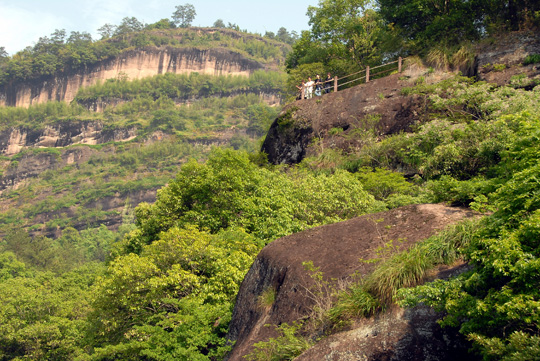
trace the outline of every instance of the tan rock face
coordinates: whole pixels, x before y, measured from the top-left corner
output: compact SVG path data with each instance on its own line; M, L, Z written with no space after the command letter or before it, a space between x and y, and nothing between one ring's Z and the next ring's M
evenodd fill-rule
M86 71L79 73L63 74L42 82L29 84L19 84L0 89L0 106L11 106L24 107L49 101L62 101L71 102L81 87L89 86L108 79L125 78L132 80L166 73L185 74L196 72L203 74L220 75L238 75L247 76L256 70L264 67L260 63L246 58L239 54L226 49L211 49L203 50L192 48L169 48L165 49L149 48L150 49L127 52L118 57L91 67Z
M87 144L92 145L104 143L110 141L128 141L136 137L136 128L111 130L103 131L103 124L96 122L78 122L76 123L70 123L54 126L46 126L43 130L34 131L29 129L19 128L13 128L0 132L0 154L11 156L18 153L25 148L63 147L75 144Z
M18 129L13 129L9 135L9 139L4 151L4 155L10 156L19 153L24 147L26 143L26 139L27 133Z

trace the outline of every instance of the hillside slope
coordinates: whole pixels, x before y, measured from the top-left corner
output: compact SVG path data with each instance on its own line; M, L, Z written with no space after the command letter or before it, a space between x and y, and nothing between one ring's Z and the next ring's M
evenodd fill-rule
M226 146L253 151L258 147L258 139L264 134L280 108L284 74L278 67L289 45L228 29L200 29L196 28L154 32L150 34L171 38L178 46L128 48L117 55L81 69L67 69L56 74L18 82L10 81L0 89L0 235L15 225L57 238L65 227L72 226L79 230L102 224L114 230L121 224L124 213L142 201L153 202L157 190L174 177L180 165L190 158L203 159L213 146Z
M269 161L274 164L297 164L305 158L319 154L326 149L336 149L347 154L356 152L365 145L366 139L362 134L369 134L380 140L388 136L402 132L413 132L416 126L430 121L435 117L440 115L440 110L434 108L423 94L411 94L408 89L419 84L434 84L457 75L457 71L452 72L447 69L434 69L418 63L419 59L408 63L402 74L395 74L347 89L311 99L298 101L287 105L271 127L261 150L268 154ZM509 85L520 88L518 77L524 83L523 88L534 87L535 81L540 78L540 68L537 64L521 65L526 56L540 53L540 37L536 34L526 31L505 35L487 44L477 45L474 67L470 71L480 81L486 81L500 86ZM398 167L399 171L409 172Z

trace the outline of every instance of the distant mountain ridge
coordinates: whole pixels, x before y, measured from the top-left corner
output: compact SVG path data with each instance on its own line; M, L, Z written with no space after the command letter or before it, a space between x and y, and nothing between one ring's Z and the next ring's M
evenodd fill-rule
M72 69L68 64L53 75L47 75L22 80L12 79L0 86L0 106L27 107L52 101L60 101L71 102L75 97L79 89L111 79L124 79L133 80L167 73L180 74L189 74L194 72L211 75L235 75L248 76L257 70L276 70L283 61L288 45L274 40L270 45L269 40L250 34L246 34L228 29L200 28L191 28L182 30L160 31L152 34L157 37L170 38L179 44L175 45L129 47L122 50L116 55L84 66ZM258 52L264 52L264 47L273 47L272 56L266 54L263 60ZM184 31L185 33L175 33L175 31Z
M82 72L67 72L46 80L27 83L20 83L4 87L0 94L0 106L8 106L27 107L31 105L44 103L50 101L62 101L71 102L81 87L93 85L100 81L122 77L127 77L131 80L167 73L182 74L197 72L204 74L221 75L243 75L247 76L256 70L263 69L264 65L253 60L247 58L236 52L226 49L211 49L203 50L195 48L173 48L169 47L165 49L148 48L126 52L115 58L95 65Z

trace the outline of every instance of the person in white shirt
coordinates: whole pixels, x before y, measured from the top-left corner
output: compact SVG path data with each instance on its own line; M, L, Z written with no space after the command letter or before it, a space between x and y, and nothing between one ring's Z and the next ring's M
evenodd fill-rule
M306 91L306 97L307 99L311 99L313 94L313 87L315 83L314 82L311 78L310 76L308 79L308 82L305 83Z

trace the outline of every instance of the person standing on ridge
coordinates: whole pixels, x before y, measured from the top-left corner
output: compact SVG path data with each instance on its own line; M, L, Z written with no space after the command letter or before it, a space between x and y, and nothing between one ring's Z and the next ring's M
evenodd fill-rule
M308 79L308 81L305 85L306 89L306 97L307 99L311 99L313 94L313 87L315 83L314 82L311 78L310 76Z
M322 78L321 80L320 75L318 75L316 76L315 85L315 94L316 96L320 96L322 95L323 83Z
M305 83L303 80L299 86L296 86L299 91L299 93L296 99L296 100L300 100L305 98Z
M331 91L332 84L333 80L330 73L328 73L326 78L325 81L325 86L324 90L326 94L330 93Z

